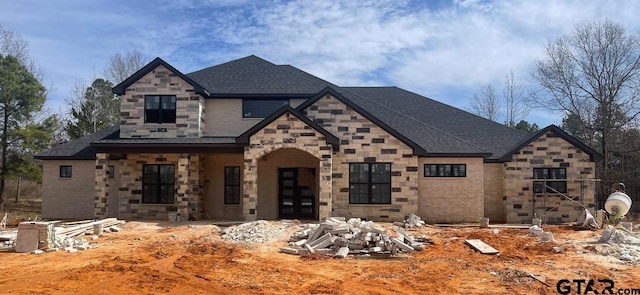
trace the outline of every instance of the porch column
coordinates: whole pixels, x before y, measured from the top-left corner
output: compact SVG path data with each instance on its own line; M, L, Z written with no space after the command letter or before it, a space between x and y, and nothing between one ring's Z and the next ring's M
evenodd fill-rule
M107 217L108 195L108 186L107 182L108 178L107 171L108 173L108 163L109 159L108 154L104 153L96 153L95 185L94 212L94 217L98 219L105 218Z
M332 215L332 159L331 150L329 150L328 153L325 152L320 160L319 166L319 177L320 185L318 202L318 216L320 221Z
M189 198L191 191L189 186L189 182L190 154L179 154L178 159L177 172L177 193L174 202L177 208L177 221L189 221Z
M249 151L249 147L245 147L245 152L243 183L242 207L243 213L243 219L247 221L252 221L257 220L257 211L256 213L258 191L257 182L257 161L254 157Z

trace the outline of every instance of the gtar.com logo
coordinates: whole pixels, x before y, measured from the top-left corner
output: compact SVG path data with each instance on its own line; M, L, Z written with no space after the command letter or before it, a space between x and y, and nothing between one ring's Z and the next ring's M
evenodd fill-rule
M596 279L598 280L591 279L587 280L583 279L575 279L571 280L565 279L560 279L556 285L556 291L560 294L635 294L640 295L640 288L631 289L629 288L615 288L615 283L610 279Z

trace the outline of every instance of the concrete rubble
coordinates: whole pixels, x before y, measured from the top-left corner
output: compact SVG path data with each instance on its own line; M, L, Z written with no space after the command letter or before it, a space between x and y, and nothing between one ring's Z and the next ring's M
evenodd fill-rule
M288 231L292 222L282 224L278 225L277 223L262 220L244 223L225 228L222 232L222 238L238 243L263 243L283 237Z
M283 253L298 255L314 254L329 255L339 258L344 258L350 255L395 255L399 253L409 253L424 249L424 240L415 237L405 231L402 227L396 226L389 230L370 221L363 221L357 217L347 220L343 217L330 217L320 224L308 224L290 237L289 246L279 249Z
M426 223L418 215L411 213L407 219L401 222L394 222L393 225L402 227L406 228L410 228L424 226Z
M640 264L640 238L637 233L634 233L625 228L611 226L607 226L603 231L598 241L601 247L596 247L596 252L602 255L615 257L622 261L632 264Z

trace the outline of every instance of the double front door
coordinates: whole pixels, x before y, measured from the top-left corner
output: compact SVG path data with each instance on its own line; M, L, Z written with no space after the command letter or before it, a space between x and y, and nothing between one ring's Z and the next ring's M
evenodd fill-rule
M279 218L284 219L315 219L315 197L311 187L307 184L301 184L299 180L300 169L309 169L307 168L278 168L279 214ZM315 175L315 170L311 170L314 171L313 175Z

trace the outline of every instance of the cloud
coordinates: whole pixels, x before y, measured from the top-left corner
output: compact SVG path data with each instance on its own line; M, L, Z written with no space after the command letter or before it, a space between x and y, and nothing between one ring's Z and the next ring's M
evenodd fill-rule
M543 57L545 43L571 31L577 23L609 18L623 25L632 33L640 32L640 21L635 14L640 10L640 1L525 1L452 0L428 1L374 1L328 0L323 1L285 0L258 1L242 0L166 0L159 2L116 1L112 2L94 1L82 2L22 0L4 3L0 15L3 25L14 29L30 42L33 56L55 81L57 91L50 94L54 100L62 101L77 78L89 77L104 66L111 54L136 49L141 50L150 58L160 56L182 71L188 72L248 55L255 54L275 63L292 65L340 85L396 85L464 109L479 86L488 82L500 87L505 74L513 69L517 78L528 80L535 60Z

